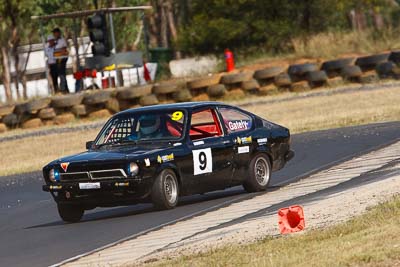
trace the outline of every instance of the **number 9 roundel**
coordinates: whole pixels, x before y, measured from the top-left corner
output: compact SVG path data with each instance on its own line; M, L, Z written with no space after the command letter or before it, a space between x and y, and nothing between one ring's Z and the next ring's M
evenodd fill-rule
M193 156L193 161L194 175L197 175L207 173L211 173L212 171L212 155L211 148L208 148L204 149L192 150Z

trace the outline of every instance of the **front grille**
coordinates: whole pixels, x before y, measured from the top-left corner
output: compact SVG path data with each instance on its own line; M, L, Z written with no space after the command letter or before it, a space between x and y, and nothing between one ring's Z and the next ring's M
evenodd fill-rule
M124 171L125 170L119 169L113 169L111 170L106 170L92 171L90 172L91 178L95 180L100 179L119 178L126 178L127 176Z
M60 173L60 180L63 181L69 181L84 180L88 180L89 178L89 173L87 172L75 172L71 173Z
M63 181L86 181L91 179L94 180L108 179L121 178L126 178L127 176L124 170L122 169L113 169L109 170L100 170L85 172L78 172L60 173L60 180Z

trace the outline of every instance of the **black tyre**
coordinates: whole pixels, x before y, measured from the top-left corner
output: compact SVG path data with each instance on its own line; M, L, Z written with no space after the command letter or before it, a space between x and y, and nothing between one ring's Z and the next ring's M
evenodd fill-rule
M187 82L187 87L192 90L195 89L199 89L204 88L218 84L220 81L220 75L212 75L214 76L205 77L195 80Z
M325 71L311 71L313 72L309 72L306 77L309 82L312 83L326 82L328 78Z
M396 66L393 62L389 61L388 62L384 62L377 65L376 70L377 74L378 72L379 77L383 78L387 78L393 75L394 74L393 71Z
M111 95L112 91L103 90L99 91L94 91L96 92L85 95L83 100L83 104L94 105L98 104L105 103L111 98Z
M348 79L357 78L361 76L362 74L361 68L358 66L352 65L354 66L347 66L343 68L341 74L344 79Z
M149 94L151 95L144 96L139 99L139 104L143 106L156 105L159 103L157 96L153 94Z
M152 191L151 196L153 204L159 209L171 209L176 206L178 202L179 190L179 186L178 181L174 172L169 169L165 169L156 178L152 187Z
M27 102L25 103L16 104L14 111L15 114L20 115L21 115L28 112L27 109Z
M307 73L318 70L318 65L313 63L307 63L305 64L300 64L290 65L288 69L288 73L290 76L293 82L302 81L300 80L305 80L306 76Z
M82 104L72 106L70 111L77 117L85 116L89 114L90 112L90 107Z
M83 207L79 205L67 204L59 204L57 205L59 214L62 220L66 222L72 223L79 222L81 219L84 213L84 209Z
M400 62L400 52L399 50L397 51L392 51L390 55L388 60L394 62L395 64L399 64Z
M382 54L367 56L357 58L356 62L354 63L362 69L362 71L374 70L379 63L386 62L388 59L390 55L389 53L386 53Z
M139 97L148 95L152 93L153 86L151 85L144 85L142 86L137 86L123 89L118 91L117 96L117 98L123 100L139 98Z
M192 97L192 96L189 90L187 89L181 89L180 91L173 93L173 99L178 102L183 102L190 101Z
M284 71L284 68L282 67L277 66L273 67L270 67L268 68L255 71L254 75L253 77L258 80L271 79L280 74Z
M257 80L253 79L251 80L242 82L241 84L241 88L245 91L259 91L257 90L261 87L260 86Z
M40 119L47 120L52 119L57 116L56 115L55 110L52 108L44 108L39 111L38 116Z
M354 60L354 58L345 58L341 59L333 60L329 61L325 61L322 65L321 68L321 70L330 71L336 71L341 69L346 66L351 64Z
M69 107L80 104L82 101L84 97L84 94L80 93L76 93L78 94L72 94L59 96L55 96L51 98L51 106L57 108L62 108Z
M153 90L152 88L153 93L157 95L162 94L166 94L173 93L179 91L179 89L177 85L175 84L156 84L155 86L154 84Z
M227 91L225 85L221 84L215 84L217 85L212 85L207 88L207 94L212 97L221 97L225 95Z
M34 113L34 112L48 107L51 101L51 99L49 98L43 98L41 99L35 99L25 104L25 106L26 104L25 111L29 113Z
M19 120L17 115L13 113L7 115L2 118L2 123L6 124L7 126L12 128L18 125L20 121Z
M268 186L270 181L271 175L271 166L270 162L268 158L265 154L260 153L256 154L250 162L249 171L249 175L247 179L243 184L244 189L249 193L254 192L265 191Z
M281 74L280 74L274 78L274 82L276 86L281 87L289 87L291 85L292 81L290 77L287 73L283 73Z
M222 84L226 84L230 85L231 84L240 83L246 80L247 78L246 74L244 73L236 73L234 74L227 74L221 77L221 82Z
M0 106L0 116L5 116L10 114L13 113L13 112L15 108L15 106L13 105L3 105L5 106Z

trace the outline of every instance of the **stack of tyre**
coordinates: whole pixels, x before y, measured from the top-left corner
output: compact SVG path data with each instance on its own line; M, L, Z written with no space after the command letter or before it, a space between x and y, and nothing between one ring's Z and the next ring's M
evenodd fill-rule
M329 86L333 87L343 83L343 81L361 83L369 83L377 81L378 79L393 78L398 78L399 72L397 66L400 62L400 51L393 51L395 52L359 57L358 58L352 57L326 61L321 64L315 63L309 63L289 65L287 69L275 66L255 71L254 78L260 85L259 94L265 94L274 93L283 89L288 89L295 92L307 90L323 86Z
M296 92L303 91L322 86L329 86L334 87L345 82L368 83L387 78L399 78L400 71L397 66L400 62L400 50L392 52L355 58L351 57L326 61L319 64L314 62L301 64L294 64L287 66L273 66L253 71L244 71L233 73L216 74L188 81L168 81L158 84L137 86L126 88L88 91L82 93L34 99L23 103L0 106L0 133L12 128L33 128L45 125L62 124L70 122L78 118L87 118L91 119L108 117L112 114L126 109L157 104L190 101L198 101L236 99L241 99L248 95L267 95L289 90Z

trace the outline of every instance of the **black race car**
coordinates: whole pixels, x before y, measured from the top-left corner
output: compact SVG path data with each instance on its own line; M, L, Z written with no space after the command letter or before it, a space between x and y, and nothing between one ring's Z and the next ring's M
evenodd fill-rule
M179 196L201 193L241 185L250 193L265 190L269 183L272 171L280 170L295 154L290 149L290 134L288 129L268 121L239 108L216 102L191 102L187 103L160 105L127 110L119 113L109 119L94 141L87 142L85 152L56 160L43 167L43 173L46 184L42 190L50 192L57 203L60 216L66 222L76 222L80 220L85 210L101 207L106 207L152 201L157 208L170 209L177 205Z

